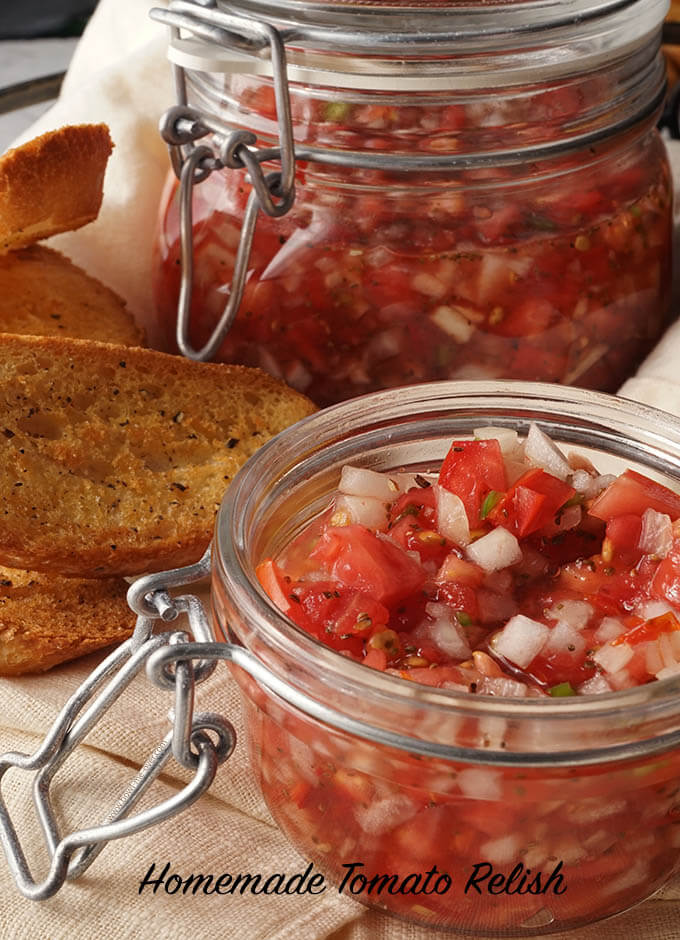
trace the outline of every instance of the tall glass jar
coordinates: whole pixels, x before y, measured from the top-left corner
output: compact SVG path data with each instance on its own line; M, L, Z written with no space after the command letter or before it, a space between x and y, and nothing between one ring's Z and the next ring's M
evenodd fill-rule
M669 322L671 194L665 151L655 127L664 91L664 69L658 46L666 0L534 2L475 5L428 3L283 3L243 0L228 7L274 23L286 40L293 132L297 155L295 205L281 218L258 217L239 314L218 350L220 359L262 366L324 405L372 390L434 379L512 377L614 390L634 369ZM228 299L249 184L244 170L223 169L193 187L193 284L190 337L195 345L205 343ZM206 57L205 68L185 68L187 102L228 128L253 130L261 147L277 146L278 130L273 80L265 62L241 55L237 65ZM155 264L156 318L150 329L152 341L172 350L181 273L176 180L171 178L164 195Z
M345 463L387 472L436 470L454 438L459 440L484 423L525 432L537 420L556 442L593 459L599 469L619 472L628 466L674 486L680 477L680 424L671 417L636 404L589 391L519 383L454 382L411 387L360 398L323 411L288 430L260 450L231 484L218 517L213 553L212 595L216 626L237 651L235 674L243 693L245 736L254 775L275 819L300 852L348 896L419 923L473 936L532 936L582 926L620 912L648 897L680 868L680 675L614 693L556 698L507 698L428 686L372 669L331 649L286 618L260 588L255 570L262 560L276 555L327 505Z

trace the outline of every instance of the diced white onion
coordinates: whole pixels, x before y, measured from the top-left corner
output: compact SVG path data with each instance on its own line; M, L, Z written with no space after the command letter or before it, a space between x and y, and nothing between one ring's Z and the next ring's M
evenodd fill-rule
M650 600L640 605L638 613L640 617L646 620L655 618L669 612L674 613L674 611L670 604L665 601L659 600Z
M593 476L582 470L576 470L572 476L571 483L575 490L587 498L592 499L597 496L615 481L616 477L612 474L608 474Z
M378 531L386 531L388 524L387 506L383 501L369 497L351 496L342 494L335 499L334 512L339 513L346 513L351 523L365 526Z
M679 659L676 655L671 641L671 637L669 633L663 633L658 637L657 644L660 652L664 667L672 667L676 665Z
M595 694L603 694L612 691L612 687L603 675L598 674L580 685L577 690L578 694L584 695Z
M504 463L507 483L511 487L523 474L527 472L529 465L524 459L520 451L517 452L518 456L511 454L504 457Z
M502 527L497 527L468 546L466 551L469 558L487 572L496 571L522 561L522 551L516 537Z
M538 466L559 479L564 480L571 474L571 469L565 456L549 437L535 423L531 423L525 444L525 456L533 465Z
M527 686L523 683L512 679L501 677L486 677L486 676L477 681L477 693L505 697L526 697L528 690Z
M575 658L581 655L584 651L586 647L586 642L580 633L566 622L561 620L551 629L544 648L546 652L553 653L560 653Z
M522 847L522 842L517 834L508 834L495 839L490 840L481 845L479 855L480 858L493 864L498 865L503 865L518 859L518 854Z
M654 642L646 643L645 654L645 664L647 672L651 675L655 675L663 669L665 665L662 658L658 645Z
M634 654L633 648L628 643L622 643L617 645L613 645L609 642L599 649L591 658L608 673L614 674L623 669L632 658Z
M462 500L457 495L435 483L434 488L436 502L437 522L438 531L446 538L458 545L465 546L470 543L470 533L467 515Z
M388 474L382 473L367 469L347 465L343 467L339 487L341 493L352 496L369 497L380 500L386 503L394 500L398 489Z
M680 675L680 663L676 663L674 666L666 667L660 670L656 674L656 678L662 680L660 679L672 678L676 676Z
M304 392L309 386L313 379L312 375L299 360L295 360L286 371L285 378L287 384L299 391Z
M503 629L492 639L491 644L495 652L521 668L526 668L529 664L541 650L547 641L550 632L548 627L521 614L517 614L508 621Z
M519 447L519 436L515 430L508 428L488 426L484 427L475 428L473 432L475 438L479 440L497 439L501 450L504 455L514 452Z
M472 799L489 800L500 800L502 796L502 789L499 772L484 768L466 768L458 774L457 780L459 788L464 795Z
M593 607L588 603L584 601L567 599L553 605L550 609L545 612L545 616L549 619L563 621L576 630L582 630L587 624L594 611Z
M366 805L356 805L354 811L356 819L363 831L369 834L376 835L388 832L402 822L414 816L418 808L414 802L404 795L396 794L372 801Z
M665 557L670 549L672 542L672 525L670 517L666 514L660 513L648 507L642 515L642 527L638 545L643 552L654 555L660 558Z
M451 306L439 306L430 315L433 322L444 332L453 338L455 342L462 344L467 343L472 336L475 330L474 324L457 307Z
M594 640L599 644L605 644L621 635L626 630L621 621L613 617L604 617L594 634Z
M571 480L571 484L578 493L587 494L593 482L594 477L584 469L579 469L573 472Z
M419 272L412 278L412 285L415 290L427 296L438 299L444 296L447 291L446 285L438 278L426 272Z
M471 650L467 640L451 608L444 604L428 603L425 607L425 611L433 620L428 629L432 640L438 648L448 656L461 660L468 659L471 655Z

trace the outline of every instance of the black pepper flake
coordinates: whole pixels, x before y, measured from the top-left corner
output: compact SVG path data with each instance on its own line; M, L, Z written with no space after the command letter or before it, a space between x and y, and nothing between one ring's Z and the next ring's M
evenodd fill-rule
M126 361L122 360L120 362L119 360L119 365L121 368L125 368L126 366Z
M9 439L14 438L15 434L11 429L7 428L5 428L3 432L4 436Z
M239 443L239 439L233 438L231 438L228 440L226 445L228 449L232 449Z
M181 423L184 417L184 413L182 411L178 411L173 417L173 422L177 424Z
M187 487L187 486L181 483L177 482L173 482L170 487L177 489L182 492L186 491Z
M431 486L431 482L418 473L415 477L415 481L418 486L422 488L427 488Z
M289 595L291 600L299 604L302 603L300 599L296 594L292 593Z

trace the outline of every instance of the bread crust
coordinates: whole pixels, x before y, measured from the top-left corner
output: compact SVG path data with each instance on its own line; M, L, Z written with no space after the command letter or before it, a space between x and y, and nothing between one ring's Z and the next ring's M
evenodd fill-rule
M144 336L126 307L125 301L95 278L89 276L61 253L41 245L35 245L0 255L0 331L19 334L66 336L134 346L144 344Z
M1 334L0 339L0 511L0 563L13 567L84 577L137 574L192 563L198 559L211 540L215 515L226 487L244 461L269 438L316 409L308 399L259 370L238 366L196 362L154 351L78 340Z
M128 583L122 579L105 579L95 580L73 579L0 567L0 676L12 676L42 672L54 666L127 639L133 631L136 619L126 602Z
M108 128L105 124L84 124L67 126L44 134L19 147L7 151L0 159L0 253L26 246L58 233L79 228L96 218L102 201L105 168L113 147Z

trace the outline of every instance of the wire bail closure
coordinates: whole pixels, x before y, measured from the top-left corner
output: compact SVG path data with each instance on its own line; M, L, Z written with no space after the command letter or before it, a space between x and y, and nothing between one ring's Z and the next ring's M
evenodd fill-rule
M245 285L256 222L260 210L274 218L284 216L293 205L295 197L295 156L285 48L282 37L273 26L244 16L223 13L215 9L212 0L196 1L176 0L166 9L151 9L151 17L170 26L172 36L177 39L181 28L226 48L266 55L271 61L280 144L278 148L255 149L256 135L248 131L232 130L216 119L188 106L183 66L173 64L180 104L167 110L160 121L160 132L169 147L173 169L180 182L179 199L181 275L176 334L178 349L188 358L205 361L214 358L239 309ZM192 197L193 187L204 180L215 170L225 169L247 169L252 189L248 197L228 300L220 319L203 347L195 350L189 339L190 311L193 286L193 234ZM280 161L280 171L264 174L262 162ZM195 142L212 133L216 148Z
M197 714L194 710L195 685L210 675L218 662L216 658L199 659L196 663L181 656L191 634L200 650L214 641L214 634L200 599L192 595L171 597L167 589L201 579L210 573L210 549L197 565L144 577L131 586L127 602L139 614L133 636L109 655L71 696L38 749L31 755L13 751L0 756L0 787L5 773L12 768L34 772L33 801L50 857L50 869L42 883L33 878L10 813L0 789L0 841L19 891L30 900L44 900L54 895L67 880L73 880L87 870L108 841L136 833L177 815L196 801L211 785L218 766L229 758L236 744L236 734L231 722L211 712ZM166 647L177 653L159 675L159 685L174 691L174 707L169 716L172 728L151 754L102 823L62 836L49 795L52 781L71 754L142 670L148 670L150 656ZM193 779L175 795L135 815L129 815L172 757L194 773ZM184 614L190 628L155 635L151 632L156 621L171 621Z

